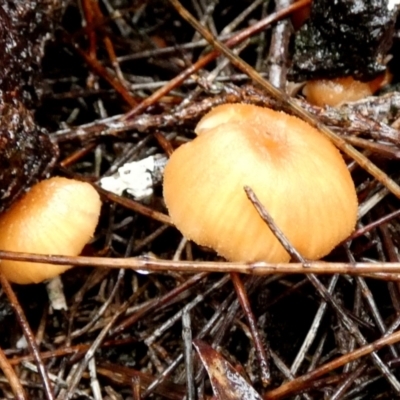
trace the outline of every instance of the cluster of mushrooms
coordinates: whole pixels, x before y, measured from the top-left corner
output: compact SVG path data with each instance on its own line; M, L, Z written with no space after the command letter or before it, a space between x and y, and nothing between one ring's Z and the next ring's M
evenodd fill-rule
M185 237L201 245L210 247L227 260L249 262L288 262L290 257L261 218L244 192L245 185L251 188L296 249L307 259L317 259L326 255L353 231L357 217L357 196L352 178L340 153L319 131L296 117L269 109L247 104L227 104L217 107L201 119L196 129L197 138L179 147L171 156L164 173L164 198L172 221ZM101 206L99 195L90 184L55 176L36 185L0 217L0 250L45 254L78 255L94 233L99 217ZM1 261L0 268L9 280L20 284L35 283L51 278L65 271L69 267L27 262Z

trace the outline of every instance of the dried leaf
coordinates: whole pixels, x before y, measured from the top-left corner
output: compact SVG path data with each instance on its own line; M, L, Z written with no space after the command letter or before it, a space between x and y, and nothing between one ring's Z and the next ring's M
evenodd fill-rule
M215 350L210 346L199 340L195 340L193 344L199 355L206 369L210 379L216 399L227 400L240 400L244 399L249 400L261 400L260 396L234 368Z

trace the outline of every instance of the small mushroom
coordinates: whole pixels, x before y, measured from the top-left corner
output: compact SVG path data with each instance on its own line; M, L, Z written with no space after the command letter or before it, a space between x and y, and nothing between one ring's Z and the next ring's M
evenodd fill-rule
M327 254L353 231L357 217L357 199L354 184L342 156L332 143L317 130L296 117L269 109L245 104L227 104L215 108L200 121L196 129L199 136L192 141L183 145L172 154L164 172L164 199L173 222L185 237L201 245L210 247L229 260L252 262L287 262L290 257L258 214L243 190L244 186L251 187L260 200L297 250L307 259L317 259Z
M347 77L332 79L328 79L312 80L307 82L303 90L303 92L309 102L312 104L322 107L326 105L331 106L339 106L343 103L356 101L372 95L378 90L391 81L391 75L388 71L386 74L382 74L370 81L364 82L356 80L352 77Z
M99 195L90 184L60 177L55 177L38 183L8 210L0 216L0 250L45 254L67 255L74 256L80 254L84 246L92 237L98 221L101 205ZM22 284L37 283L56 276L67 270L69 266L2 260L0 264L0 269L11 282Z

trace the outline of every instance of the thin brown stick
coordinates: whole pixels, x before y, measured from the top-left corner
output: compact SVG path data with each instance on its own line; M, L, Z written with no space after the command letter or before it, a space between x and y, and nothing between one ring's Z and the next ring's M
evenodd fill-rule
M193 286L205 278L208 275L205 273L199 273L201 274L194 275L181 284L176 287L167 293L163 296L154 300L146 306L146 307L130 316L115 327L113 331L111 331L111 335L119 334L138 321L145 315L156 309L160 307L165 306L171 301L175 299L186 290Z
M9 383L16 400L25 400L27 399L25 391L19 379L14 370L10 364L2 349L0 347L0 367L4 374L4 375Z
M331 295L326 288L318 279L315 274L308 274L307 278L317 290L320 296L333 308L341 322L348 332L357 342L361 346L367 345L367 340L361 332L359 328L349 316L345 309ZM259 201L255 193L249 187L245 187L244 189L249 199L263 220L268 226L283 247L290 255L293 259L306 265L307 261L293 246L280 228L276 224L272 217L265 208ZM373 352L371 356L373 362L398 395L400 394L400 383L397 379L391 372L389 368L377 353Z
M40 356L40 353L35 341L35 337L31 329L23 311L13 290L10 284L2 272L0 270L0 282L2 287L14 310L27 342L30 350L33 355L40 375L43 383L46 396L47 400L54 400L54 396L52 386L45 366Z
M304 264L300 263L274 263L261 262L253 263L210 261L179 261L167 260L145 257L119 258L88 257L80 256L42 255L38 254L0 251L0 259L20 261L25 261L63 265L87 266L113 268L125 268L135 270L141 270L149 272L164 272L170 270L189 273L210 272L220 272L222 273L233 272L255 275L288 274L333 274L337 273L353 275L366 275L377 274L378 279L380 274L384 273L395 274L400 274L400 262L396 263L387 263L383 262L373 263L362 262L353 264L340 262L339 263L319 261L310 261Z
M108 82L121 97L125 100L128 105L135 108L138 102L127 90L120 82L111 75L108 72L97 59L91 57L78 47L74 45L74 48L85 61L92 70L95 73L101 77Z
M95 148L98 144L94 142L92 142L77 150L61 161L60 160L59 165L63 168L65 168L76 162L86 155Z
M231 279L234 285L235 290L239 301L246 318L249 325L250 330L256 350L256 354L260 365L261 375L262 382L265 387L269 385L271 376L270 375L270 370L267 355L259 333L257 327L257 323L251 308L249 300L247 294L246 289L241 281L240 276L236 273L231 273Z
M107 324L101 331L92 344L86 353L83 359L73 374L70 380L69 385L62 399L67 400L71 399L74 395L76 389L82 377L84 371L87 367L89 362L90 361L108 333L110 329L120 315L119 313L115 313Z
M279 399L292 393L300 391L307 387L309 383L322 376L350 362L377 351L383 347L396 343L400 341L400 330L390 335L377 340L343 356L337 358L316 369L313 371L295 379L282 385L278 388L270 391L264 396L265 400Z
M142 204L131 199L120 196L108 191L102 189L99 185L94 185L97 191L103 196L109 200L114 202L134 211L153 219L161 222L168 225L172 225L172 223L169 216L167 215L152 209Z
M41 352L40 355L42 359L45 359L61 357L69 355L75 356L75 359L82 357L86 351L90 348L91 344L78 344L80 345L68 346L64 346L60 348L54 350ZM107 348L120 346L124 346L128 344L135 343L138 339L130 337L132 338L128 338L116 340L110 340L102 344L101 348ZM25 356L20 356L9 359L10 365L17 365L23 362L29 362L34 361L34 357L31 355L23 355Z
M400 216L400 210L397 210L393 212L382 217L377 220L370 223L370 224L366 225L352 233L348 240L352 240L363 235L367 233L373 229L379 227L379 226L384 224L397 217Z
M156 102L161 98L167 94L173 89L184 82L188 78L197 71L212 61L220 55L220 51L213 51L201 58L195 63L170 81L166 85L159 89L133 109L123 117L124 120L129 119L144 112L148 107ZM261 31L271 24L285 17L294 11L299 9L309 4L312 0L300 0L284 10L281 10L265 18L244 31L243 31L226 41L226 47L232 47L240 43L251 35L255 34Z
M88 53L90 58L96 58L96 52L97 40L94 21L93 4L92 0L84 0L81 2L86 24L85 28L88 38L89 46Z

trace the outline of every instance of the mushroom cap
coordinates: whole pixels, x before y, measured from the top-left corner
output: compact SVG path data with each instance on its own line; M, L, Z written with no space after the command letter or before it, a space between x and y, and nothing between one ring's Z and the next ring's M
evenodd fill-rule
M307 82L303 90L303 92L310 103L322 107L326 105L331 106L337 106L347 102L353 102L372 95L383 86L390 81L391 78L389 73L379 75L379 76L368 82L364 82L356 80L350 76L341 78L313 80Z
M39 182L7 211L0 218L0 250L45 254L67 255L74 256L80 254L84 246L92 237L98 221L101 205L99 195L90 184L60 177L56 177ZM21 284L36 283L56 276L67 270L70 266L3 260L0 264L0 268L9 281Z
M200 135L191 142L183 145L172 154L164 172L164 198L172 220L184 236L198 244L210 247L229 260L252 262L287 262L290 257L258 214L243 190L244 186L250 187L297 250L307 259L317 259L327 254L353 231L357 217L357 199L354 184L342 156L332 143L316 129L294 116L260 107L242 104L227 104L215 108L200 121L196 130Z

